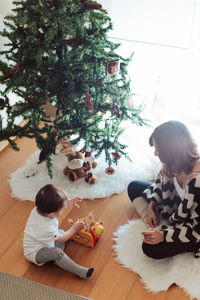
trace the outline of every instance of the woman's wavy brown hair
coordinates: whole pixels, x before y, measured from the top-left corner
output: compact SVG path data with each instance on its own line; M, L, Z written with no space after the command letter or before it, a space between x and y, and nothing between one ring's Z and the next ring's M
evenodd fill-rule
M168 121L155 128L149 139L149 144L153 147L153 139L154 139L158 148L159 153L159 157L161 161L164 165L163 170L166 175L170 178L181 174L181 172L185 172L187 174L191 173L193 167L196 160L200 158L200 157L197 151L197 147L193 140L191 135L189 131L186 126L182 123L178 121Z

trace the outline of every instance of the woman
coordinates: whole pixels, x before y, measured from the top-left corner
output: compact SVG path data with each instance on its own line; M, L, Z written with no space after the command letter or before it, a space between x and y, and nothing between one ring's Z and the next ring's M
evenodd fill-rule
M200 257L200 159L196 146L186 126L180 122L176 121L169 121L162 124L155 129L149 139L150 146L154 146L155 150L154 155L158 156L162 164L162 169L157 176L155 184L139 181L134 181L129 184L128 189L128 194L136 210L143 219L149 228L143 233L143 252L148 256L157 259L165 258L186 252L194 252L195 257Z

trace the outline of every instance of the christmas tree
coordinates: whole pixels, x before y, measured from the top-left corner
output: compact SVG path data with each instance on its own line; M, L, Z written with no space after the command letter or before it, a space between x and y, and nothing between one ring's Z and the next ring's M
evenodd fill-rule
M13 13L4 19L5 29L1 32L1 36L6 37L8 41L4 50L0 52L0 82L2 86L0 101L0 109L6 111L7 117L7 125L3 126L3 116L0 117L0 140L8 140L13 150L19 150L16 143L11 137L26 137L35 139L40 152L40 161L46 160L49 173L53 177L52 162L52 154L55 154L57 143L65 137L73 145L77 145L81 142L90 147L98 158L104 150L106 160L109 166L117 162L122 155L128 158L124 145L119 142L119 137L123 130L119 127L122 121L129 120L142 126L145 122L141 117L141 107L128 106L128 100L131 94L127 68L131 58L123 58L115 52L120 45L109 40L107 36L108 31L112 29L112 23L107 13L99 3L85 0L19 0L13 2L14 6ZM18 95L20 100L12 106L9 97L10 90ZM20 116L24 122L20 125L16 125L15 119Z

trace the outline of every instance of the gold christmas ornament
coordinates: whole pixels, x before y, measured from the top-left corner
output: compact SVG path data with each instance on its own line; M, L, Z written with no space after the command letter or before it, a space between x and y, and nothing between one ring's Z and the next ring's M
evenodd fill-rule
M108 175L112 175L116 172L115 171L112 167L107 167L105 170L105 171Z

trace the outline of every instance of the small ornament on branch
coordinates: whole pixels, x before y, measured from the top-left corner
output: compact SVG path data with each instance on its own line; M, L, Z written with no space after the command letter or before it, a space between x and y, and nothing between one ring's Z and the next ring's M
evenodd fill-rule
M93 112L94 111L93 104L91 101L92 97L87 91L85 94L85 96L84 103L86 107L88 107L90 112Z
M117 159L120 159L121 157L122 156L118 153L116 152L112 152L114 153L110 153Z
M44 32L42 28L39 28L38 31L37 38L40 39L41 43L44 39Z
M113 104L114 112L117 118L121 117L120 116L120 114L118 106L115 104Z
M84 7L91 9L101 9L102 7L102 5L98 3L91 1L84 2L84 0L81 0L82 4L83 2Z
M28 97L25 97L26 102L27 101L31 104L35 104L36 102L36 100L32 98Z
M19 63L15 65L13 69L9 72L9 75L12 76L19 70L21 64Z
M82 46L84 44L84 40L79 38L78 37L75 41L78 46Z
M102 77L99 82L102 84L103 84L103 83L105 79L106 78Z
M47 119L49 117L56 117L57 106L53 106L50 102L49 100L48 100L45 105L40 106L45 110L46 115Z
M108 175L112 175L116 172L115 171L112 167L107 167L105 170L105 171Z
M106 64L106 75L108 76L115 75L119 73L120 60L113 60L111 61L107 61Z
M7 79L13 76L19 69L21 65L19 62L18 64L17 64L11 69L7 75L5 75L4 79Z

